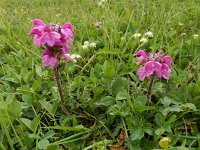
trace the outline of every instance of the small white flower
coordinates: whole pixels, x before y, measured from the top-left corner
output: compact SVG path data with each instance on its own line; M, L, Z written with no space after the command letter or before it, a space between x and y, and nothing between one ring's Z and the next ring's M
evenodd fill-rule
M149 42L148 41L148 39L144 37L143 36L140 40L140 42L145 43Z
M87 50L89 47L89 45L84 45L81 47L85 50Z
M199 35L198 34L194 34L193 37L194 39L198 38Z
M84 45L88 45L87 46L90 44L88 43L90 42L86 41L85 40Z
M61 15L61 14L57 14L56 17L62 16Z
M140 33L136 33L132 36L135 38L141 37L142 35Z
M78 59L82 57L78 54L72 54L71 56L72 62L73 60L76 64L77 60Z
M122 42L123 41L127 38L124 36L122 37L121 38Z
M151 37L152 38L154 36L152 32L149 31L145 33L144 36Z
M179 36L185 36L186 34L187 33L183 33Z
M93 48L96 47L96 43L93 42L92 44L91 42L89 46Z

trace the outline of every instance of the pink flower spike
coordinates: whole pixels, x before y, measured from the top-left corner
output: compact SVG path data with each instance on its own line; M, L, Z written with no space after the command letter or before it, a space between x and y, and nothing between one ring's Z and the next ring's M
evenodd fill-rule
M49 50L44 50L42 56L42 62L43 66L47 66L45 67L50 66L52 68L54 68L55 67L57 63L57 59L53 56L53 53Z
M144 50L140 50L134 55L137 56L141 56L138 58L138 62L135 64L139 65L142 61L146 61L145 62L149 59L148 58Z
M163 59L163 63L167 64L169 67L172 63L172 61L170 56L164 56Z

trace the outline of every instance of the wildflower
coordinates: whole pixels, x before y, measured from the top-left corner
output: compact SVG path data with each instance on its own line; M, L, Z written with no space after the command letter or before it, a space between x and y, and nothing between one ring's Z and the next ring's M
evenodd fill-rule
M147 76L148 77L152 75L156 75L159 79L160 78L164 77L162 78L168 79L171 73L171 69L169 67L172 63L171 57L169 56L163 56L163 52L162 51L158 53L155 53L151 52L148 57L146 53L144 50L139 50L135 55L135 56L139 56L138 61L136 64L139 65L143 62L145 62L144 66L141 66L138 71L137 73L139 77L140 80L144 80Z
M187 33L183 33L179 36L185 36L186 34Z
M71 57L72 61L74 61L76 63L79 58L80 58L82 57L78 54L72 54Z
M144 37L143 36L140 40L140 42L145 43L149 42L148 41L148 39Z
M193 37L194 39L198 38L199 35L198 34L194 34Z
M148 37L153 38L153 36L154 36L152 32L149 31L145 33L144 36Z
M127 38L124 36L122 37L121 38L122 42L123 41Z
M168 148L170 143L171 143L171 139L168 137L163 137L159 142L160 147L164 149Z
M90 47L88 45L84 45L81 47L85 50L86 50Z
M42 62L44 66L48 66L52 68L56 67L56 66L59 61L60 57L64 57L68 62L70 59L69 54L68 54L71 48L70 48L69 44L72 44L73 42L72 38L71 38L74 34L74 30L72 26L69 22L67 22L62 26L61 26L58 24L53 24L47 25L42 21L39 19L34 19L32 25L32 29L30 33L29 34L30 36L34 36L34 43L38 49L39 48L42 46L45 47L45 48L42 55Z
M92 44L91 42L89 46L93 48L96 47L96 43L93 42Z
M142 35L140 33L136 33L132 36L135 38L141 37Z
M84 45L88 45L87 46L90 44L88 43L90 42L86 41L85 40Z

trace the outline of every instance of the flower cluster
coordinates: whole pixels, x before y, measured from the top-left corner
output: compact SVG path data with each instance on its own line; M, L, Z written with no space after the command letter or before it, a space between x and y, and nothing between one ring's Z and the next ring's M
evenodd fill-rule
M72 44L73 42L72 38L71 38L74 34L74 30L72 26L69 22L67 22L62 26L61 26L58 24L53 24L47 25L42 21L39 19L34 19L32 25L32 29L30 33L29 34L30 36L34 36L34 43L38 49L39 48L42 46L45 48L42 55L42 62L43 66L50 66L51 68L55 68L58 64L60 57L64 57L68 62L70 59L70 57L69 52L71 48L70 48L69 44Z
M85 41L83 46L81 47L85 50L86 50L90 48L95 48L96 47L96 43L92 42L93 43L89 43L89 41Z
M141 37L140 42L143 43L147 43L149 38L153 38L154 36L153 32L149 31L145 32L143 36L142 34L138 32L134 33L133 37L136 38L137 38Z
M138 61L136 64L139 65L144 61L145 62L144 66L141 66L138 71L137 73L139 77L140 80L144 80L147 76L148 77L152 75L155 75L160 78L164 77L162 78L168 79L171 73L171 69L169 68L172 63L171 57L169 56L163 56L163 52L162 51L158 53L155 53L151 52L148 57L146 53L144 50L139 50L135 55L135 56L139 56Z

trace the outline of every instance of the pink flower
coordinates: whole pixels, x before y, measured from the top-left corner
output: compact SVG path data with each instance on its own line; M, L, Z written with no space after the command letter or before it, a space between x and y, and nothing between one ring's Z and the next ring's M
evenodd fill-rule
M43 52L42 57L42 62L43 66L51 66L49 67L54 68L56 65L58 61L57 60L54 56L52 52L50 50L46 50L46 48Z
M141 56L138 58L138 62L135 64L139 65L142 61L144 61L146 62L147 60L147 56L144 50L140 50L134 55L137 56Z
M45 49L42 55L42 62L44 66L46 66L55 67L58 62L61 56L62 57L64 57L68 62L70 59L70 55L68 54L71 48L69 45L70 44L74 43L73 42L72 36L74 35L74 30L72 26L69 22L67 22L62 26L61 26L58 24L53 24L47 25L42 21L39 19L35 19L34 21L33 19L32 29L30 33L29 34L30 36L34 36L34 43L38 49L39 48L42 46L46 48Z
M145 62L144 66L141 66L138 71L137 74L138 75L140 80L144 80L147 76L148 77L152 75L156 75L159 79L160 78L164 77L162 78L168 79L171 73L171 69L169 67L172 63L171 57L169 56L164 56L163 58L163 52L156 53L150 52L148 57L145 52L143 50L139 50L136 54L136 56L140 56L137 63L135 64L139 65L143 60Z

